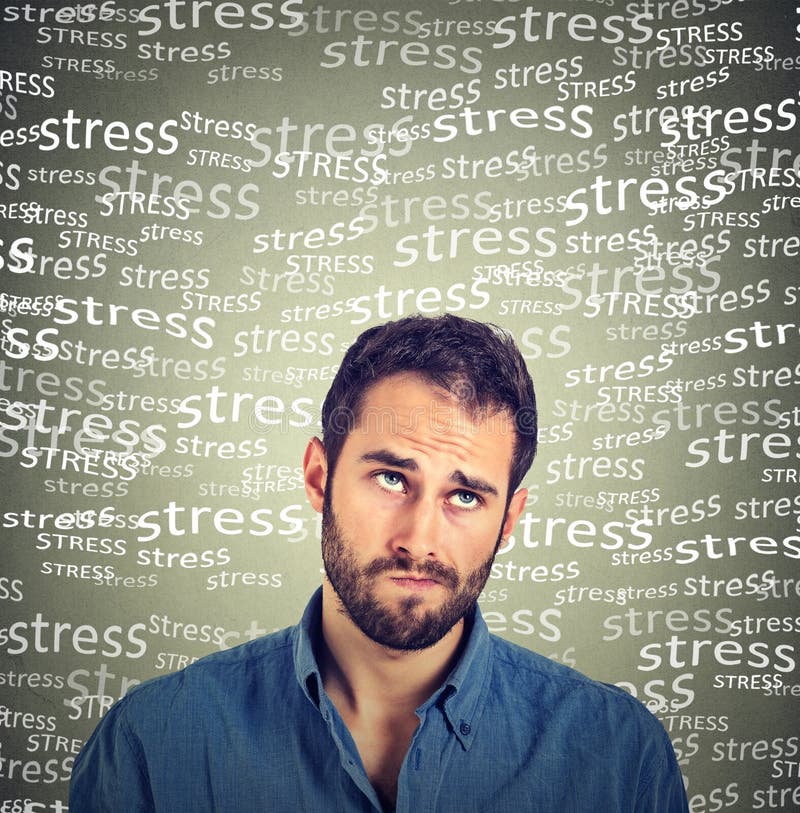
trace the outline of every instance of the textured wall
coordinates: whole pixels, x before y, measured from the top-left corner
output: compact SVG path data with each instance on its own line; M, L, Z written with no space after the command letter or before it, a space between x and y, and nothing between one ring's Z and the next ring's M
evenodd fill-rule
M500 553L480 604L493 631L634 693L660 717L675 742L694 812L800 809L797 723L798 537L798 269L800 16L792 3L730 0L384 3L166 1L144 4L3 5L0 128L2 490L0 812L65 810L71 760L106 708L132 684L295 621L320 576L317 517L304 500L299 462L343 350L363 328L403 314L451 312L501 325L514 335L530 365L541 403L542 448L525 482L532 495L513 539Z

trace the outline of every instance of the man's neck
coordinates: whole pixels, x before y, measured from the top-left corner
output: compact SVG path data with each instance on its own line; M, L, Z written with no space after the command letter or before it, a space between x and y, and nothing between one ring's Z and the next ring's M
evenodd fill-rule
M322 650L318 655L323 684L327 692L345 700L351 714L359 715L361 711L382 707L388 713L410 713L427 700L442 683L452 668L460 652L465 622L460 620L440 641L428 648L418 651L406 651L387 648L371 640L359 629L342 609L338 598L328 582L323 585L322 608Z
M324 688L352 735L367 775L385 811L395 810L401 768L419 721L414 713L441 685L459 655L464 631L463 619L433 646L421 651L407 651L391 649L376 643L362 632L343 609L337 596L329 582L324 582L322 601L322 641L318 658Z

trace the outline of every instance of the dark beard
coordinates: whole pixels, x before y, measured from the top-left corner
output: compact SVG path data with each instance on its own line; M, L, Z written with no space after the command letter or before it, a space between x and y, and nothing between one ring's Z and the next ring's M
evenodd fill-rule
M436 643L473 608L490 574L496 551L500 543L500 535L490 557L462 581L455 569L433 560L416 563L407 559L387 557L376 559L361 569L347 544L326 495L323 511L321 536L323 561L326 573L347 614L360 630L375 642L390 649L411 651L425 649ZM370 583L378 575L386 571L405 572L413 576L433 578L452 593L439 608L419 614L414 610L423 600L421 596L411 595L401 601L396 611L377 601Z

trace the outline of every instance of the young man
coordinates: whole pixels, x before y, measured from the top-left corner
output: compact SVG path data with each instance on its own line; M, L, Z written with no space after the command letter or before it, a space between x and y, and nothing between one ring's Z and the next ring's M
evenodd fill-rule
M521 813L685 813L688 809L681 776L667 735L652 715L631 696L489 634L476 605L496 552L525 506L527 492L518 488L536 452L535 392L521 356L510 338L490 326L448 315L437 318L410 317L365 331L347 353L323 405L323 440L311 440L304 457L306 491L313 507L322 513L322 551L326 577L297 626L205 658L181 671L138 686L109 711L74 764L70 804L71 813L202 813L398 811L420 813Z

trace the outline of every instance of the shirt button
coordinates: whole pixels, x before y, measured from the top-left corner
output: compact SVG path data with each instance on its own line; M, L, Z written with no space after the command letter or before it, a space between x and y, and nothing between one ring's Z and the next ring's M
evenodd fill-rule
M463 720L460 724L460 730L461 734L465 736L471 734L471 725Z

